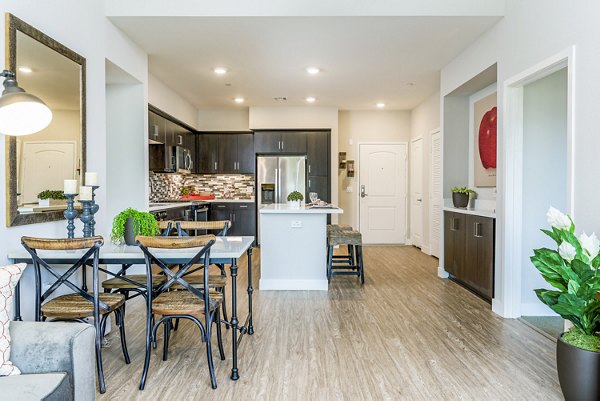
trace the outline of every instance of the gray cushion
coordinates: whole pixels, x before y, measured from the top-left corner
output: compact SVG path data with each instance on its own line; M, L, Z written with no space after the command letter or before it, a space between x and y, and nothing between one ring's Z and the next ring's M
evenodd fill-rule
M41 400L48 401L55 401L71 399L71 392L68 381L68 375L64 372L56 373L34 374L26 374L0 377L0 393L2 399L16 401L37 401Z

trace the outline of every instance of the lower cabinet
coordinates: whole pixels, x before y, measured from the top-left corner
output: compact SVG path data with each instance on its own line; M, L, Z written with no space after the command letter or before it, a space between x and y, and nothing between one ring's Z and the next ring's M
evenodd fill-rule
M213 221L218 220L229 220L231 223L231 227L228 231L228 235L237 236L256 236L256 224L255 203L247 202L213 202L210 207L210 214L209 219Z
M444 268L452 277L483 297L490 301L493 297L495 227L495 219L474 215L445 211L444 240Z

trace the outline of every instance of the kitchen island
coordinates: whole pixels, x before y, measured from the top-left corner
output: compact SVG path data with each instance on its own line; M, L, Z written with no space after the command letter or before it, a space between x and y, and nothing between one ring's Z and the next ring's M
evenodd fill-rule
M340 214L344 211L339 208L311 208L305 207L293 208L286 204L270 204L262 207L259 211L260 227L260 255L261 265L259 286L260 290L328 290L328 284L326 275L327 257L326 228L328 214Z

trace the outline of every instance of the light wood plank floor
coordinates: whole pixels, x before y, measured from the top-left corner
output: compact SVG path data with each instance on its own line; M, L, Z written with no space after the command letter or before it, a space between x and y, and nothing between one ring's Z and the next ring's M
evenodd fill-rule
M102 400L348 400L555 400L562 399L555 369L555 343L517 320L505 320L491 313L491 306L451 281L439 279L436 275L437 260L412 247L365 247L366 283L362 288L355 277L335 276L328 292L293 292L255 291L255 335L244 337L240 350L240 381L230 381L230 338L227 330L225 345L228 359L222 362L214 345L218 389L213 391L210 387L204 349L197 330L185 321L172 337L169 361L162 361L160 344L152 356L147 386L143 392L138 389L144 354L144 312L142 302L135 300L128 304L126 323L131 365L124 365L116 332L109 336L110 345L103 350L108 393L97 397ZM247 279L244 259L240 264L240 287L245 289ZM254 286L258 286L258 251L256 251ZM246 311L245 297L241 297L239 311Z

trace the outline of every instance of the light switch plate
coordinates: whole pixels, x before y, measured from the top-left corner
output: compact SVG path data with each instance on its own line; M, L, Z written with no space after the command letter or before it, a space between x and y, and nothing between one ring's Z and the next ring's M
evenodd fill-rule
M302 221L298 220L293 220L291 223L291 228L302 228Z

